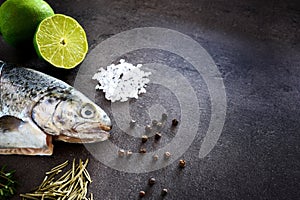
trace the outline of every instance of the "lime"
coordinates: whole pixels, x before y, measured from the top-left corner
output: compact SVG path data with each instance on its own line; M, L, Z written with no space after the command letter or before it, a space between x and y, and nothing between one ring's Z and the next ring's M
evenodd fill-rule
M85 57L88 50L88 44L85 32L79 23L74 19L68 16L60 14L56 14L43 20L38 27L36 33L34 37L34 45L38 55L56 67L68 69L73 68L82 62Z
M28 41L32 41L33 36L37 27L42 20L50 16L55 15L52 9L45 1L41 0L7 0L1 5L0 10L0 29L4 40L10 44L16 46L20 45Z

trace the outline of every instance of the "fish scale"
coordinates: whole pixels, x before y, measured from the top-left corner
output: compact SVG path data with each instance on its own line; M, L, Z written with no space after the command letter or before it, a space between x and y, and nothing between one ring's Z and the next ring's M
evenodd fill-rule
M64 90L69 91L70 87L66 83L45 75L29 69L16 67L2 62L2 67L0 81L1 92L0 96L1 100L0 105L0 117L6 115L10 115L17 116L21 118L29 112L33 105L39 101L44 95L51 91L55 93L55 90L60 92Z

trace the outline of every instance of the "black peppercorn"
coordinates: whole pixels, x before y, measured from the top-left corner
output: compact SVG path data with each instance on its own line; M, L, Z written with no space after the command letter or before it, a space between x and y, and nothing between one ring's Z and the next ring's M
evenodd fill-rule
M151 186L155 184L156 182L155 178L151 177L153 178L150 178L148 182L150 184L148 185L152 185Z
M172 126L177 126L179 122L178 121L177 119L173 119L172 122Z
M155 140L159 140L162 136L158 131L155 135Z
M147 152L145 148L141 148L139 152L142 153L146 153Z
M131 120L130 123L129 123L131 128L133 128L135 126L136 122L135 120Z
M163 196L167 195L168 191L167 189L163 189L161 192L162 197Z
M152 126L156 126L158 122L157 120L153 120L152 122Z
M146 195L145 191L140 191L139 194L140 197L144 197Z
M162 116L162 121L168 120L167 119L168 117L166 113L163 113Z
M146 143L148 139L148 136L144 135L142 137L142 143Z
M156 126L158 128L156 129L161 129L163 127L163 123L162 122L158 122Z
M186 161L182 159L180 160L179 161L179 166L180 168L184 168L186 165Z

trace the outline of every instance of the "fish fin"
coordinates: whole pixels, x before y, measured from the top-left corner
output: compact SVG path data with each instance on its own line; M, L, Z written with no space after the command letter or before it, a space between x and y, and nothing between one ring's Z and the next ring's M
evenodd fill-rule
M51 155L53 152L52 136L47 135L34 124L30 119L22 120L13 116L2 116L0 119L0 154L11 154L34 155Z
M47 147L45 148L1 148L0 146L0 156L1 154L6 155L26 155L33 156L37 155L42 156L51 156L53 153L53 147L54 147L52 143L52 136L48 135L47 136Z
M7 116L2 116L0 119L0 133L3 132L12 131L17 130L19 126L23 123L25 123L22 120L15 117L6 115Z

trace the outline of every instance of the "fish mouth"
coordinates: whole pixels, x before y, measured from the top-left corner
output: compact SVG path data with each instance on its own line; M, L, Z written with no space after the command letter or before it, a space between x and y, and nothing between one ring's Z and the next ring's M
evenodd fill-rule
M111 126L105 125L98 123L95 123L91 124L82 124L78 125L72 129L67 131L62 132L60 135L56 136L55 137L56 140L62 141L70 143L90 143L101 142L106 140L109 139L110 135L109 131L111 130Z
M107 132L101 134L101 137L98 136L97 138L86 138L76 137L72 137L65 135L61 135L57 136L56 135L54 139L56 140L65 142L70 143L78 143L82 144L87 143L92 143L101 142L107 140L110 136L111 135Z

